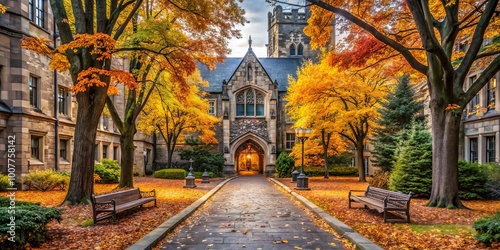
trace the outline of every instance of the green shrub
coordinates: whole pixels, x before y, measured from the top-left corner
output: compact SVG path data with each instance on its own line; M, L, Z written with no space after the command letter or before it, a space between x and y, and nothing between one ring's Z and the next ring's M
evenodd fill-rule
M295 162L294 158L289 156L287 152L283 151L282 151L276 160L276 171L278 175L279 178L282 178L291 177L292 169L295 163Z
M390 172L381 170L382 171L377 171L373 177L369 179L369 185L375 187L384 189L388 189L389 185Z
M486 216L476 221L473 226L477 233L474 237L480 242L482 242L489 246L490 246L492 242L500 242L500 212L498 212L493 216Z
M11 188L11 185L9 179L7 175L0 174L0 191L5 191L8 189L6 188Z
M152 175L154 173L152 169L150 168L146 168L146 175Z
M491 199L500 199L500 165L499 165L495 163L489 163L485 164L480 165L486 173L487 177L488 175L488 179L486 182L485 186L487 193L487 197Z
M0 238L0 244L2 249L23 249L34 246L34 247L38 246L47 239L47 232L46 225L53 220L61 221L61 211L56 208L42 207L38 204L27 202L16 201L14 210L9 208L11 201L5 197L0 197L0 231L8 234L7 237ZM15 235L13 235L9 232L11 229L11 216L15 216ZM8 237L14 236L14 242L10 241ZM15 210L15 214L8 213Z
M329 170L330 177L331 176L358 176L359 174L359 172L357 168L356 167L344 166L336 166Z
M488 191L485 185L487 183L488 179L487 171L481 166L477 163L471 163L466 161L460 160L458 164L459 172L459 177L458 175L459 183L459 194L461 199L481 199L487 196Z
M186 171L183 169L162 169L154 172L154 176L155 178L172 179L184 179L186 176Z
M196 179L197 178L202 178L202 174L205 172L197 171L195 172L193 172L193 173ZM212 172L207 172L209 176L209 178L212 178L216 175Z
M412 128L409 139L404 143L391 174L389 184L389 188L394 191L400 191L404 193L412 192L412 196L419 197L426 197L430 196L432 184L432 141L430 133L423 125L417 124Z
M133 176L139 176L140 175L138 171L134 171Z
M55 188L58 188L64 191L69 184L70 177L62 173L55 171L51 169L47 169L45 170L36 170L32 172L28 173L24 180L24 184L26 184L30 190L32 188L43 191L51 190Z
M102 161L94 166L94 172L101 178L100 182L105 183L118 183L120 179L120 166L119 166L117 161L115 160L106 159L102 159Z
M224 167L225 160L223 155L219 153L213 153L213 146L209 145L201 145L198 140L191 140L187 139L186 143L192 146L189 148L180 149L179 152L181 159L186 161L193 158L193 171L205 171L212 172L218 176L222 176ZM188 164L185 170L188 170L190 164Z

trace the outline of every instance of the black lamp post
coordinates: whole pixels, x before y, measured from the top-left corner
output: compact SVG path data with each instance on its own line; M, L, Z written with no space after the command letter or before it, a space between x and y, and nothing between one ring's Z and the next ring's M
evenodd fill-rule
M298 177L297 178L297 187L294 189L303 190L311 190L308 186L308 177L305 175L304 170L304 143L311 133L312 132L310 128L296 128L295 131L296 136L300 141L302 145L302 158L301 171Z

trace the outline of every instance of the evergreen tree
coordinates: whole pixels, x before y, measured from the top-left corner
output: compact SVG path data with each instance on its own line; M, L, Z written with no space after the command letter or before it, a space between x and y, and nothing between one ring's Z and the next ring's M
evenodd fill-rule
M389 188L394 191L400 191L404 193L412 192L413 196L429 197L432 185L432 140L430 132L426 129L422 123L416 123L411 130L410 136L403 146L392 171L389 182Z
M424 116L418 116L417 113L423 108L423 104L415 101L414 98L415 92L413 88L410 84L410 79L409 75L403 75L399 80L395 90L389 93L386 102L382 103L382 107L380 110L381 118L378 122L381 128L375 130L372 155L376 158L372 161L375 166L381 167L383 171L391 171L392 168L395 162L395 152L397 149L399 141L407 139L401 131L410 128L413 121L419 122L424 120Z
M293 157L289 156L289 155L286 151L282 151L278 157L276 161L276 171L277 173L279 178L291 177L292 169L295 165L295 161Z

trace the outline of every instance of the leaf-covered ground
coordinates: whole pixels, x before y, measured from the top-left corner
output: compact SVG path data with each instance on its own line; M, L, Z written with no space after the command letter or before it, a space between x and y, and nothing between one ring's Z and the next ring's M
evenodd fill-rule
M491 215L500 210L500 201L480 200L462 202L470 209L458 209L454 210L426 207L427 199L412 199L410 208L411 224L398 224L388 223L384 224L382 215L365 209L348 209L348 190L365 190L368 184L358 182L356 177L334 177L326 180L321 177L309 178L310 191L296 191L323 209L328 213L345 223L361 234L378 244L385 249L500 249L500 244L495 244L489 248L474 239L474 230L472 226L474 221L485 215ZM288 179L277 179L292 189L297 185Z
M91 205L65 206L60 206L66 195L66 191L49 191L45 192L35 191L16 191L16 199L22 201L39 202L44 206L57 206L63 210L63 219L60 223L52 222L48 224L49 235L50 239L39 247L34 249L124 249L136 242L159 225L191 204L221 182L221 180L213 180L208 184L200 184L200 180L196 180L197 189L184 189L185 180L170 180L145 177L135 177L134 185L144 191L155 189L157 193L157 207L155 208L152 203L137 209L119 214L115 225L109 220L100 221L97 225L82 226L92 218ZM96 194L115 192L116 184L96 184L94 189Z

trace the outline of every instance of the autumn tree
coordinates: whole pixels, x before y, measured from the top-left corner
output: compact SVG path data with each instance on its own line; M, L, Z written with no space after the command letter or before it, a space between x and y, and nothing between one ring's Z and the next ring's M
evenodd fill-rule
M70 74L72 80L78 108L74 137L74 149L70 184L64 203L72 204L81 203L89 203L93 188L94 149L97 127L102 112L104 108L108 90L111 82L127 83L134 90L135 82L128 72L115 71L111 69L112 61L112 54L116 46L116 42L127 27L141 5L143 0L117 1L76 0L68 1L50 0L50 5L59 34L61 45L56 49L46 45L45 41L35 38L28 38L23 41L22 47L51 56L51 68Z
M187 93L179 90L177 82L171 77L163 77L160 79L162 87L156 87L153 93L153 98L148 102L143 111L138 124L138 128L146 133L159 132L166 143L167 151L167 166L171 167L173 153L178 143L184 140L186 134L195 135L199 136L200 141L206 144L216 143L214 125L220 120L208 113L209 105L206 99L204 99L204 93L200 91L200 87L204 86L208 83L202 81L198 70L197 73L189 77L187 83L189 87Z
M117 1L113 0L105 1L87 0L81 1L73 0L69 1L49 0L61 41L61 46L55 49L47 45L48 41L35 38L28 38L23 42L22 47L47 55L51 58L51 68L61 71L69 71L73 82L73 90L76 94L78 108L74 139L75 143L72 164L71 179L65 203L73 204L80 203L89 203L89 199L93 189L94 144L98 123L106 102L109 87L116 83L125 83L134 91L137 85L134 78L130 73L111 69L113 53L117 50L116 44L127 30L133 29L137 22L131 25L131 19L142 20L145 16L139 17L139 10L143 5L146 10L158 9L169 15L179 19L182 27L186 29L188 34L200 34L200 30L204 30L203 37L195 36L194 40L206 39L227 47L227 36L238 36L238 31L233 29L235 19L243 23L242 11L234 0L201 0L188 2L165 0L156 2L139 0ZM206 63L203 56L194 53L194 58ZM196 64L192 61L181 66L189 66L192 70ZM202 46L203 43L193 43L192 45ZM219 12L219 6L224 6L224 10ZM110 93L115 93L115 89L111 88ZM138 112L131 108L131 113ZM143 49L134 48L137 52ZM208 16L213 19L207 21ZM131 122L131 118L124 122ZM228 8L232 11L225 12Z
M327 160L330 155L338 155L346 150L346 145L345 140L342 139L340 134L336 133L334 129L336 125L333 121L334 121L335 114L329 113L327 107L327 103L317 102L313 103L309 103L307 107L320 112L306 112L298 115L301 117L300 121L303 127L311 127L312 131L312 135L307 139L315 142L307 145L312 145L305 148L308 158L321 155L323 157L321 161L317 159L313 161L309 160L311 164L320 165L321 163L324 167L324 178L329 180L328 160ZM298 158L301 157L301 150L300 146L295 146L292 151L292 155ZM288 111L291 112L295 112L293 108ZM326 112L321 112L322 111L328 111Z
M230 52L227 46L230 37L240 37L239 32L235 30L234 25L243 22L243 12L233 0L224 5L220 5L220 1L198 1L197 6L186 2L175 3L155 0L146 0L133 22L133 27L126 31L126 36L120 41L120 45L116 52L127 56L130 60L130 71L140 86L138 91L126 91L126 97L125 110L123 114L119 114L110 97L107 98L107 106L117 128L120 132L121 156L121 170L120 187L133 187L134 137L137 131L136 122L153 91L154 90L166 87L158 82L167 80L159 78L167 76L177 83L170 90L176 92L177 97L181 98L183 93L191 91L186 78L195 72L197 60L213 68L216 62L220 62ZM158 99L162 95L152 95Z
M286 98L288 114L296 121L296 126L311 126L318 125L321 131L328 129L350 142L355 150L355 163L358 168L360 181L366 181L363 163L363 151L367 136L370 134L378 115L379 102L383 99L387 90L387 82L384 69L378 68L373 68L361 74L355 71L339 71L336 67L331 67L327 58L323 58L318 65L308 61L298 72L296 80L291 78Z
M461 118L459 114L473 98L500 69L500 46L496 43L490 44L491 39L499 35L500 21L498 14L499 5L498 0L486 1L429 1L405 0L381 2L375 1L364 1L310 0L306 2L311 5L312 16L308 21L309 25L304 31L311 37L313 47L322 47L328 42L334 12L346 25L343 29L350 30L350 41L354 41L342 55L331 56L332 63L346 66L361 63L368 58L377 58L382 62L389 58L401 57L412 70L425 76L429 92L432 123L433 151L433 176L431 196L427 205L435 207L463 208L458 195L458 173L459 131ZM482 70L475 81L465 85L469 71Z
M410 83L410 76L406 74L399 78L396 88L389 93L386 101L381 104L380 115L380 119L376 122L381 126L374 130L373 142L374 149L371 154L377 159L372 161L375 165L379 167L384 171L390 171L396 160L395 152L401 137L400 131L406 129L410 129L414 121L420 122L425 118L417 113L423 110L423 103L415 101L415 92L414 87Z

